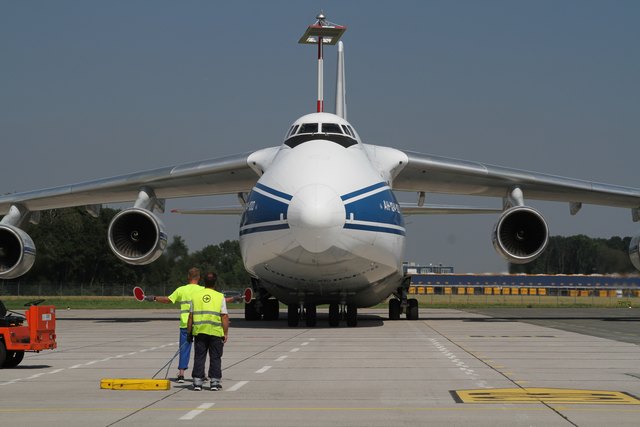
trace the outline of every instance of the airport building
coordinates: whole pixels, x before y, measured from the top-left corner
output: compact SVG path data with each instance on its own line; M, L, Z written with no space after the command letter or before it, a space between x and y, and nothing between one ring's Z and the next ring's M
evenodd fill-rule
M409 292L413 294L454 295L523 295L587 297L640 297L640 276L636 275L536 275L514 274L454 274L454 267L430 264L424 266L411 263L404 263L404 272L411 275L411 284Z

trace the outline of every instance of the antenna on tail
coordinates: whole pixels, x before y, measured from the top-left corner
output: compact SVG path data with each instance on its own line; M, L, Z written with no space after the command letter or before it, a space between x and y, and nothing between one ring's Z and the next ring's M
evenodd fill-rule
M317 44L318 48L318 89L317 112L324 112L323 85L323 44L335 45L346 30L346 27L329 22L321 12L316 18L317 20L314 24L309 26L301 38L298 43L303 44Z

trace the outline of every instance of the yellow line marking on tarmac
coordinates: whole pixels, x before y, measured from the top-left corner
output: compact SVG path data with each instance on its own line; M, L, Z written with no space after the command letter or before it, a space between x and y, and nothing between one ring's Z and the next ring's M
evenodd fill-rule
M497 389L463 390L451 391L455 400L460 403L487 403L491 404L500 403L536 403L559 404L584 404L631 405L640 405L640 400L630 394L614 391L590 390L562 389L544 388L514 388L510 389Z

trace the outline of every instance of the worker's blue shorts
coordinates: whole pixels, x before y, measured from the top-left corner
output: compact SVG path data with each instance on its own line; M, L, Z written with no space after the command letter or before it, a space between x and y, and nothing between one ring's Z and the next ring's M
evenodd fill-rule
M184 370L188 369L192 344L187 342L187 338L188 332L187 328L180 328L180 332L179 347L180 348L179 361L178 369L184 369Z

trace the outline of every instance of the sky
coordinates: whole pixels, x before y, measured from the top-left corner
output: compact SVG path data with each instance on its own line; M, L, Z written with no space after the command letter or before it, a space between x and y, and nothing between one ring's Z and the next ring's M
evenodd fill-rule
M638 188L638 171L640 123L640 1L541 0L533 1L244 1L146 1L37 0L26 2L0 1L0 194L73 183L196 160L252 151L281 144L284 133L295 119L316 109L316 50L296 42L321 9L330 21L348 26L344 36L348 117L366 143ZM432 216L407 217L407 261L451 265L459 272L506 272L508 264L493 250L490 237L497 215ZM628 210L585 205L577 217L570 216L568 204L529 202L546 217L552 235L629 236L640 232ZM168 213L162 216L170 236L182 235L191 251L238 236L239 217L185 216ZM234 204L234 196L167 200L167 210ZM336 48L325 48L325 105L333 112ZM427 203L460 203L491 207L501 207L501 200L427 195ZM416 194L400 194L401 201L416 201Z

